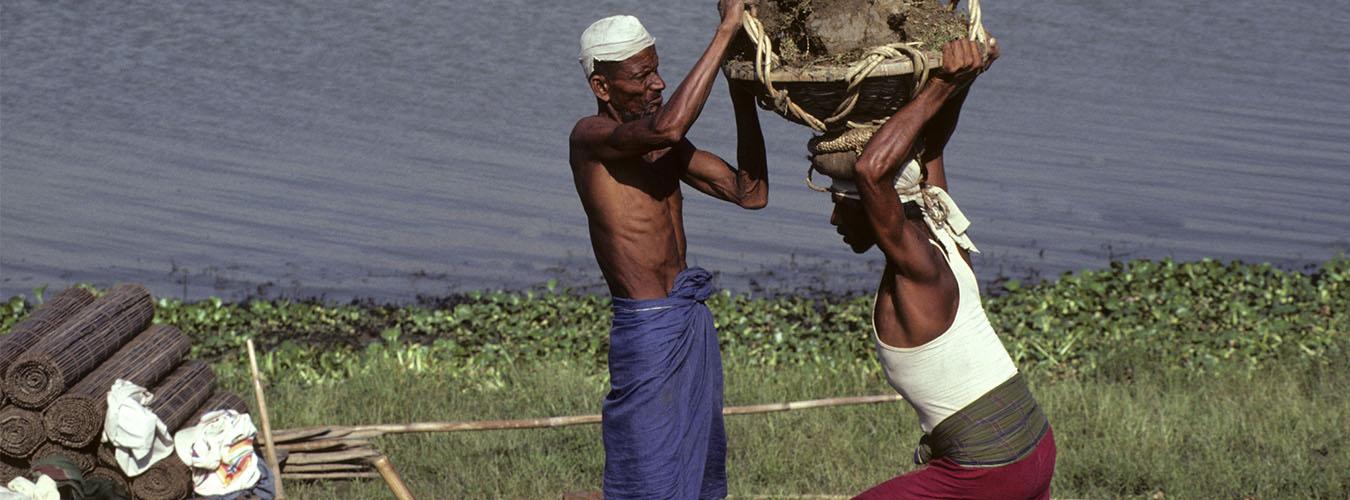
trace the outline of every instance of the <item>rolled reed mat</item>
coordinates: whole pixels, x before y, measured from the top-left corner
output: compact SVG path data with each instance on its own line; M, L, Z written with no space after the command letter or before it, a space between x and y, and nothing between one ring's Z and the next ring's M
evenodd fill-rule
M175 327L164 325L152 325L120 349L111 357L55 401L44 412L44 425L49 439L73 448L80 448L91 444L100 435L106 414L106 394L117 379L123 379L144 387L149 387L160 381L174 369L191 348L190 339Z
M154 304L150 293L141 285L123 284L116 286L77 313L41 339L11 365L5 374L4 389L15 405L30 409L43 409L148 326L154 315Z
M241 397L233 393L217 390L206 402L202 404L195 414L188 419L182 426L185 427L196 425L200 422L201 417L207 413L212 411L230 409L242 414L248 414L250 410L245 400Z
M110 443L101 443L96 446L95 454L97 458L97 462L101 465L118 469L120 466L116 460L115 449Z
M97 478L105 479L114 483L120 486L126 495L130 495L130 481L117 468L99 464L97 464L92 472L86 474L86 478L92 479Z
M12 406L6 406L0 413L0 456L15 458L26 458L32 455L47 439L42 423L42 418L40 413Z
M54 455L59 455L69 460L84 473L88 473L93 471L97 461L92 448L85 450L76 450L65 447L57 443L47 442L38 448L36 452L32 455L32 461L35 462Z
M14 325L7 334L0 338L0 374L4 373L13 362L45 336L74 315L77 311L93 302L95 298L92 292L81 288L70 288L58 294L38 307L26 316L24 320ZM0 402L7 398L3 392L3 384L0 384Z
M27 460L10 458L11 457L0 457L0 484L6 485L14 479L20 476L26 475L29 469Z
M131 492L135 498L143 500L179 500L187 497L192 491L192 480L190 468L181 461L175 453L155 464L141 474L131 480Z
M210 365L203 361L193 360L182 365L153 388L151 392L154 396L149 407L164 423L171 432L177 432L211 395L214 390L216 379Z
M61 292L35 309L22 320L11 328L8 334L0 338L0 372L41 339L46 334L54 330L62 323L71 317L80 309L93 302L95 298L92 292L81 288L71 288Z

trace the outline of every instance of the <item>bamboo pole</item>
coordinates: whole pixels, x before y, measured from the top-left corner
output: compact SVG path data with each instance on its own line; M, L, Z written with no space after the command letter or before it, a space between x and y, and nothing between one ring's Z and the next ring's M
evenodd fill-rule
M285 474L285 478L299 480L318 480L377 479L381 478L381 474L374 472L337 472L333 473L305 473Z
M308 441L318 439L336 439L345 437L350 432L341 432L329 427L310 427L305 428L277 430L273 435L273 439L279 446L284 443Z
M383 478L397 500L414 500L412 493L394 467L392 463L387 456L382 455L371 461L378 472Z
M884 403L901 401L904 399L898 394L885 395L835 398L803 401L724 408L724 415L739 415L791 411L820 408Z
M275 444L278 450L290 452L306 452L353 448L365 447L370 445L369 441L352 439L333 439L331 440L307 441L288 443L281 443Z
M369 466L361 464L344 463L317 464L295 465L287 464L283 469L282 473L286 474L297 473L323 473L346 472L367 472L371 470Z
M253 385L263 428L263 443L266 447L265 451L271 469L277 473L276 480L276 498L281 499L285 498L284 490L282 484L279 462L276 455L276 449L272 445L270 420L261 383L259 371L257 365L255 350L251 337L246 343Z
M380 451L373 448L361 448L336 452L320 453L292 453L287 460L287 465L303 465L332 463L368 459L380 456Z
M551 428L601 423L601 415L583 415L528 419L472 421L456 422L434 422L353 426L335 426L279 431L283 433L306 434L326 437L329 433L349 439L365 439L391 434L452 432ZM904 400L899 394L833 398L724 408L723 415L747 415L821 408L886 403Z

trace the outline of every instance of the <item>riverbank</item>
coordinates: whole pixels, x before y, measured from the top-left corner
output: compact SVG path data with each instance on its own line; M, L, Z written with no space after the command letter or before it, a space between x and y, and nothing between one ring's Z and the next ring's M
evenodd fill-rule
M1091 376L1129 377L1140 360L1165 360L1175 369L1200 372L1231 365L1248 370L1269 363L1319 363L1344 343L1350 320L1350 258L1332 259L1310 273L1283 271L1270 266L1214 262L1135 261L1113 264L1110 269L1078 272L1028 287L1010 280L984 302L986 310L1012 356L1024 371L1044 372L1056 377ZM451 372L488 382L513 366L551 361L575 362L600 372L604 368L610 314L607 297L547 289L536 292L475 292L412 305L386 305L363 302L341 304L263 300L232 304L217 299L189 302L159 298L156 321L177 326L194 339L193 356L235 367L245 339L254 338L265 351L263 362L268 374L309 382L341 380L358 373L364 359L383 356L404 357L419 370ZM874 362L869 338L871 298L867 296L779 296L764 298L722 292L707 301L718 322L723 353L754 365L771 366L818 363L836 366ZM0 331L5 331L32 306L24 297L13 297L0 316Z
M1096 498L1140 496L1207 497L1343 497L1350 486L1341 471L1350 469L1350 436L1340 423L1350 418L1350 312L1350 258L1335 258L1309 273L1283 271L1270 266L1213 262L1132 261L1028 286L1010 280L984 302L992 321L1052 419L1060 449L1055 496ZM224 386L249 393L241 349L245 338L257 339L276 427L538 417L596 413L606 387L608 299L547 288L533 293L480 292L409 305L272 301L245 302L159 300L156 321L177 326L194 338L193 357L212 361ZM730 405L887 393L868 338L869 296L778 296L766 298L720 293L707 301L719 323ZM728 419L733 494L853 494L909 468L908 453L919 437L914 416L902 403ZM602 456L597 427L385 438L379 441L418 493L432 497L548 498L569 490L598 488ZM296 485L306 497L380 498L386 495L380 482ZM16 296L0 307L0 331L6 331L33 306Z

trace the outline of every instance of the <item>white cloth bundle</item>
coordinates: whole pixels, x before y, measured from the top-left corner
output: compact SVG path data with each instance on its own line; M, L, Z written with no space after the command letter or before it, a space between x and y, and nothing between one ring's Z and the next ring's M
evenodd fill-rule
M655 41L636 17L625 15L619 15L598 20L589 26L582 34L580 43L581 47L579 59L588 79L595 70L595 61L623 61L654 45Z
M15 478L9 483L7 488L0 488L0 500L60 500L59 492L55 481L46 475L40 475L36 482L30 480L24 477Z
M201 496L219 496L252 488L260 480L261 472L258 467L259 459L254 449L255 427L249 415L226 409L208 412L202 416L198 425L185 428L175 434L176 451L180 459L192 468L194 491Z
M173 441L165 424L147 406L153 399L153 395L143 388L125 380L117 379L107 395L107 410L102 437L102 441L113 445L118 466L129 477L136 477L173 452Z

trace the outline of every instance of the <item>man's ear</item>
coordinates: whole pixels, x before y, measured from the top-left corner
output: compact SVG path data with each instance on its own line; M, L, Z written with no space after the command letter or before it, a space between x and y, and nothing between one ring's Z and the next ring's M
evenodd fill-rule
M593 92L597 98L603 102L608 103L610 102L609 84L606 77L598 72L590 75L589 83Z

